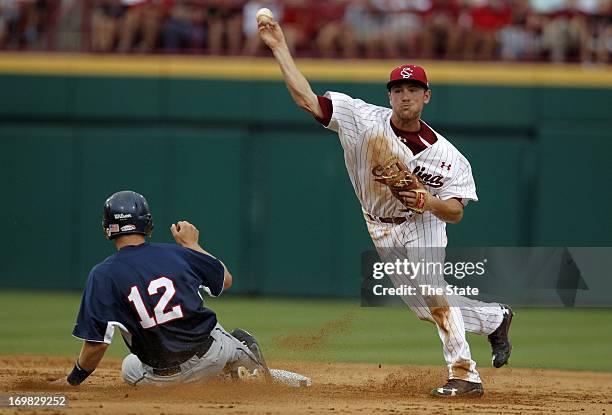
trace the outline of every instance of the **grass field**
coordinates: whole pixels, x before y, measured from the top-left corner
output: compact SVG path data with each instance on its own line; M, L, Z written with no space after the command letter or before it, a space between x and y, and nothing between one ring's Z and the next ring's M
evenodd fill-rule
M269 360L298 360L423 365L443 365L442 352L434 325L419 320L405 308L361 308L356 301L285 299L268 299L227 297L209 300L205 303L217 312L221 324L227 329L242 327L252 332L262 344ZM511 365L517 367L612 371L612 309L518 309L512 327L511 336L514 346ZM72 337L71 333L80 301L80 293L15 292L0 292L0 354L77 355L82 342ZM473 356L480 366L490 367L490 351L485 336L469 336ZM126 354L127 350L117 331L108 355L118 357Z

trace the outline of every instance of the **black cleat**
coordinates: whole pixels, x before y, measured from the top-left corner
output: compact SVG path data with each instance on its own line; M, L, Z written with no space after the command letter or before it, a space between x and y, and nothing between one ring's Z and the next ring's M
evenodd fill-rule
M508 335L513 316L514 314L509 306L501 304L504 313L503 320L497 329L492 333L488 337L492 350L492 363L495 368L500 368L508 362L512 349L512 345L509 339Z
M431 395L435 397L448 398L458 397L469 398L479 398L483 396L484 390L482 383L478 383L457 379L449 379L444 386L431 390Z
M263 368L266 379L270 379L270 375L268 366L266 362L260 347L255 339L250 333L242 329L238 328L229 333L234 337L247 346L256 358L258 362Z

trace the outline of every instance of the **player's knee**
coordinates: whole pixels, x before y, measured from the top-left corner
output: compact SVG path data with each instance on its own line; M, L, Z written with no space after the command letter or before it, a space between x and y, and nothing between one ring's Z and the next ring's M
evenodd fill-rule
M135 385L142 377L144 372L142 368L142 364L136 355L132 354L127 355L122 362L122 371L121 369L122 376L125 382L131 385Z

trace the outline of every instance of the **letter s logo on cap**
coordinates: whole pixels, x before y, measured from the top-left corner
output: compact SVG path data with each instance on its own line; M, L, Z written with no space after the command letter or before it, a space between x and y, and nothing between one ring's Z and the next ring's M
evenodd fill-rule
M404 78L406 79L411 77L413 74L413 70L412 68L407 66L408 67L404 67L400 72L400 75Z

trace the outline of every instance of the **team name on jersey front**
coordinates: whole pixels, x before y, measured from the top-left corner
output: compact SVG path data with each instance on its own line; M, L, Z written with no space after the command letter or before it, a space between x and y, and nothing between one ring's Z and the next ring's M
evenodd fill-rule
M382 164L377 165L371 170L375 180L381 182L386 178L392 177L403 172L408 171L408 168L403 161L396 156L393 156ZM424 167L417 165L412 173L418 176L422 183L433 188L440 188L444 185L443 176L439 174L434 174L428 173ZM442 168L446 163L442 162ZM449 166L448 170L450 170L450 163Z

